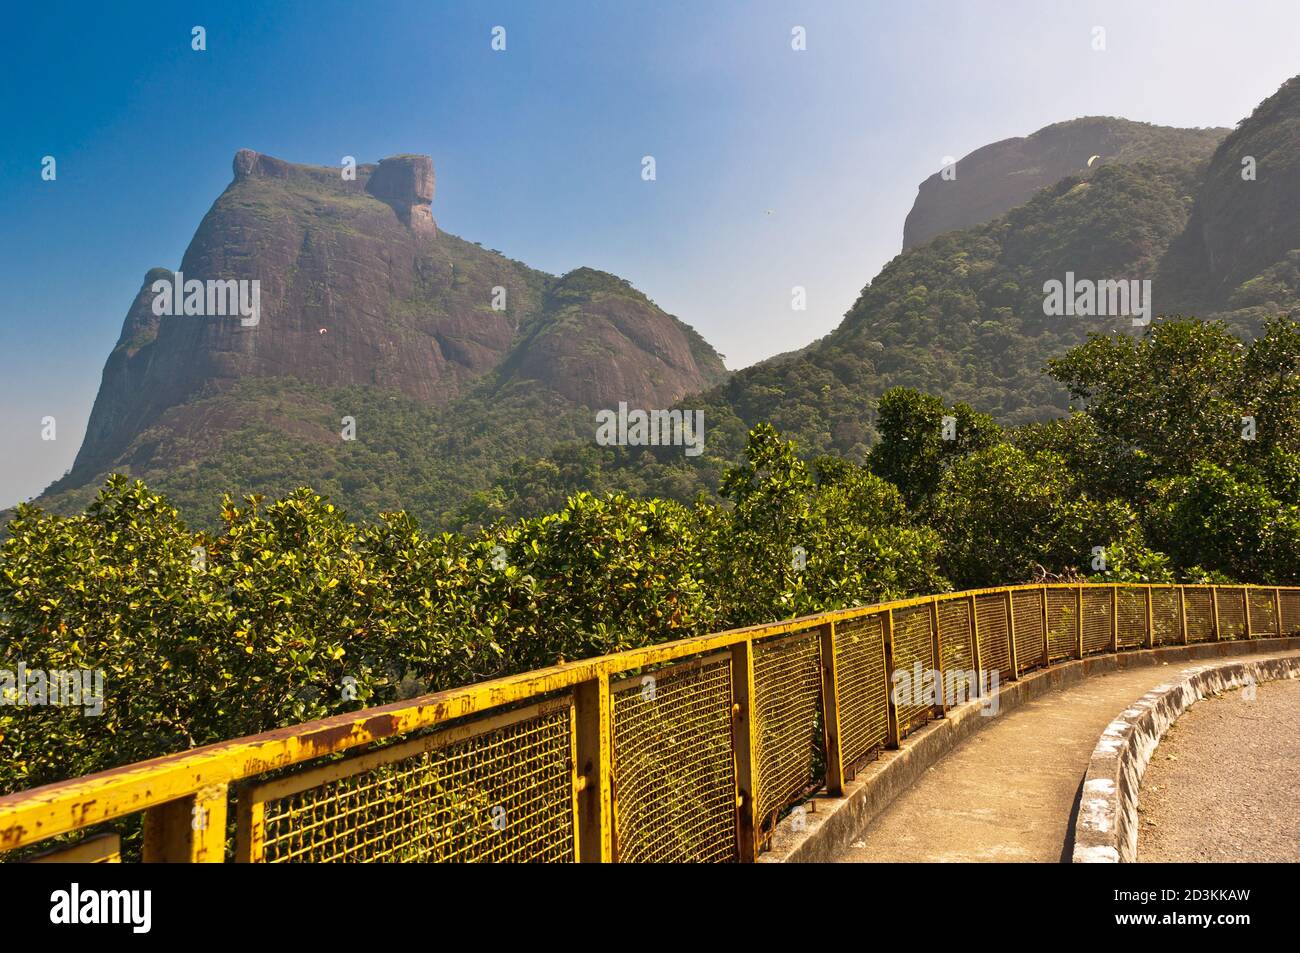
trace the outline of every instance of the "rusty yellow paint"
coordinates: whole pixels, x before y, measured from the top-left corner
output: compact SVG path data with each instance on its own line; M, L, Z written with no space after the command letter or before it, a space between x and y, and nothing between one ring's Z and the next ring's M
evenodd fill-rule
M1186 603L1186 591L1184 586L1178 586L1179 599L1181 638L1181 644L1185 646L1189 644Z
M224 862L228 785L221 783L207 785L183 797L150 808L145 812L142 858L145 862L217 863Z
M1212 641L1217 642L1221 640L1220 627L1219 602L1219 591L1218 586L1211 586L1212 603L1213 613L1213 637Z
M1147 585L1145 594L1146 598L1146 635L1145 648L1153 648L1155 644L1154 612L1153 595L1153 588Z
M1082 599L1083 589L1082 585L1075 588L1076 656L1074 657L1081 660L1084 656L1083 625L1083 604Z
M115 833L107 833L87 838L74 845L55 849L32 858L27 862L42 864L75 863L120 863L120 836Z
M754 676L752 642L745 640L731 646L731 678L733 698L732 736L736 803L736 837L738 858L742 863L755 861L758 852L759 820L757 816L757 762L753 722Z
M1048 593L1045 586L1041 594L1041 605L1042 647L1042 663L1044 667L1049 666L1051 661L1048 604Z
M823 710L823 733L826 759L825 764L825 784L828 795L839 797L843 792L843 770L838 686L840 682L835 649L835 622L827 622L819 630L820 644L822 704Z
M1014 681L1019 679L1019 660L1016 646L1015 629L1015 620L1013 608L1012 590L1008 590L1003 593L1007 623L1007 633L1009 652L1010 679Z
M556 693L591 692L590 685L608 687L610 677L711 652L729 652L738 681L733 681L737 714L736 742L738 825L745 825L744 811L752 809L753 740L749 735L753 676L750 643L754 639L791 634L882 613L888 626L883 648L888 670L892 674L892 615L895 610L927 604L936 613L938 602L966 598L970 610L975 667L980 667L975 596L1002 592L1009 603L1012 591L1066 589L1076 592L1076 609L1081 609L1083 584L1051 583L990 588L910 598L699 636L529 672L220 743L0 797L0 852L140 812L146 812L146 856L220 860L215 831L224 829L226 785L427 729L464 717L529 702ZM607 701L598 768L574 783L575 795L598 794L602 824L611 828ZM240 824L249 859L255 854L256 813L241 810ZM1106 584L1112 591L1112 639L1117 638L1117 594L1120 587L1150 587L1137 583ZM612 835L601 828L601 857L611 854ZM196 807L207 820L204 832L190 827ZM1217 586L1212 588L1216 640L1219 631ZM891 742L897 744L898 730L891 698ZM1280 631L1280 589L1273 589ZM1249 599L1243 590L1247 620L1249 626ZM1081 638L1082 612L1075 612Z
M897 750L901 741L901 732L895 700L894 683L894 667L895 663L893 651L894 637L894 615L892 607L885 615L884 655L885 659L885 686L887 701L887 730L886 747Z
M611 862L614 858L614 840L612 778L613 763L610 683L608 675L602 673L596 679L580 685L575 690L572 741L573 750L575 841L579 862Z
M942 676L943 666L942 652L939 631L938 602L932 599L929 606L929 620L931 636L931 648L934 670L939 676L937 680L937 704L932 706L931 713L933 717L942 718L946 716L947 704L947 693L944 687Z
M1112 653L1118 653L1119 649L1119 629L1118 596L1119 587L1115 585L1110 585L1111 603L1111 636L1109 650Z

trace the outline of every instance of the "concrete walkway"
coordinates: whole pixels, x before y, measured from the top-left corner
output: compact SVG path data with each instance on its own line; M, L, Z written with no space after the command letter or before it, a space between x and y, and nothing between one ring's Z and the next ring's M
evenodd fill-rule
M1193 662L1175 662L1095 675L1074 686L1050 693L997 717L992 723L954 749L907 789L838 855L837 862L1014 861L1059 862L1069 858L1068 830L1088 761L1102 731L1125 707Z

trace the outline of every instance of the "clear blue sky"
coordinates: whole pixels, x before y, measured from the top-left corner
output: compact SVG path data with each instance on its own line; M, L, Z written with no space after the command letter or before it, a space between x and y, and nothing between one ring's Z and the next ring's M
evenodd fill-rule
M434 214L441 227L555 274L585 264L620 274L705 335L735 368L806 343L832 329L863 287L900 248L903 220L918 184L948 156L1079 115L1106 114L1172 125L1233 125L1297 70L1300 3L1286 2L863 2L463 2L21 4L10 6L0 41L0 209L0 507L34 495L70 465L80 442L105 359L147 268L177 265L200 218L230 179L233 152L244 146L294 161L336 165L345 153L367 162L402 151L431 154L438 172ZM657 182L640 180L640 159L650 153L658 160ZM790 311L790 287L807 287L808 311ZM206 27L208 51L191 51L190 30ZM507 28L507 52L489 49L496 24ZM56 182L40 180L45 154L59 162ZM806 27L807 51L791 51L790 30ZM39 439L46 414L57 418L57 441ZM1092 28L1107 30L1107 51L1092 51Z

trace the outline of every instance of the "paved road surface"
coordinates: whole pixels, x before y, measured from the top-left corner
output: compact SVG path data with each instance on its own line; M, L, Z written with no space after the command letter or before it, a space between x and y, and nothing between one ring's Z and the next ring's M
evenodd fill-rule
M996 718L994 723L960 744L923 775L839 854L839 862L924 861L1020 861L1059 862L1068 858L1067 833L1087 763L1102 731L1123 710L1148 691L1196 662L1183 661L1092 676L1073 686L1047 694Z
M1300 862L1300 805L1295 797L1300 790L1300 679L1260 683L1251 701L1248 691L1237 691L1199 701L1178 719L1159 745L1143 779L1139 795L1139 860L1145 862L1196 862L1211 861Z

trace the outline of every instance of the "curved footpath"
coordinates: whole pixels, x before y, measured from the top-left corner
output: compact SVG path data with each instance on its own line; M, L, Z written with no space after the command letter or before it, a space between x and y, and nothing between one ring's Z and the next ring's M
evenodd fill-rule
M1094 675L1073 686L1049 693L996 717L992 723L957 746L893 801L873 822L838 853L837 862L1012 861L1062 862L1070 859L1069 829L1083 777L1100 735L1123 709L1189 665L1185 660Z
M1142 862L1294 862L1300 860L1300 808L1294 795L1300 788L1300 679L1263 682L1251 692L1239 690L1200 700L1177 720L1160 743L1142 779L1139 798L1138 860Z

